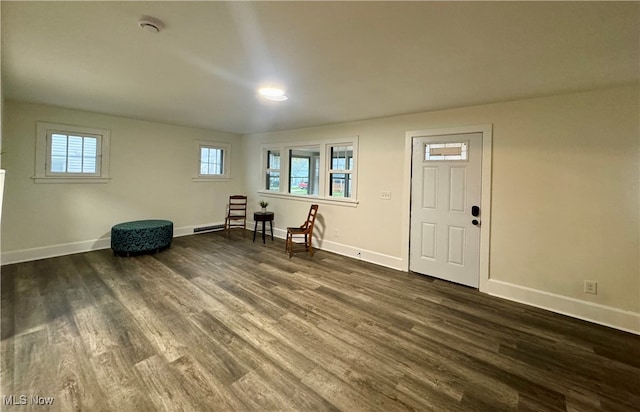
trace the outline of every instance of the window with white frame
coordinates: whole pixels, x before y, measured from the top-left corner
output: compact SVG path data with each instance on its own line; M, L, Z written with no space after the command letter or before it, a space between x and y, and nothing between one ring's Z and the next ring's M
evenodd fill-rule
M51 132L47 134L47 139L50 139L50 145L48 145L47 166L46 174L51 175L63 174L70 175L77 175L96 176L100 173L98 160L100 155L99 147L101 142L101 135L88 135L86 134L81 136L59 132Z
M74 182L102 183L109 181L109 152L110 134L109 130L42 122L37 122L35 179L36 183Z
M333 145L329 147L329 155L330 163L328 172L329 192L329 196L334 197L350 198L353 190L353 146L349 145Z
M289 149L289 186L288 190L290 194L303 195L318 195L319 185L320 146L313 146L311 147L301 147L293 149Z
M230 179L229 169L230 149L230 144L204 141L196 141L198 165L198 175L192 180L199 181L204 181L220 179Z
M353 137L346 139L337 140L335 139L309 142L304 144L276 144L263 146L263 174L266 178L262 191L274 194L296 196L308 196L322 199L356 203L357 171L357 151L358 137ZM282 178L285 185L280 184Z
M265 190L270 191L279 191L280 185L280 150L266 150L266 171Z
M200 176L219 175L224 174L223 159L224 150L219 148L203 146L200 149Z

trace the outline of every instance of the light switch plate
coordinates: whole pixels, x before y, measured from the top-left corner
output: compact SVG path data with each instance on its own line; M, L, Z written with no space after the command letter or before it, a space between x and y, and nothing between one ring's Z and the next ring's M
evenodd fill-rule
M595 281L589 280L585 280L584 283L584 292L586 293L593 294L597 294L597 282Z

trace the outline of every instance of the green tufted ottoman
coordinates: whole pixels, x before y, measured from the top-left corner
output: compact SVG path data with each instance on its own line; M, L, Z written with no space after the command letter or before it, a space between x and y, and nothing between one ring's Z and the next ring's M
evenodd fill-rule
M117 224L111 228L111 247L114 253L119 255L124 254L128 256L133 253L157 252L170 246L173 236L173 222L166 220L141 220Z

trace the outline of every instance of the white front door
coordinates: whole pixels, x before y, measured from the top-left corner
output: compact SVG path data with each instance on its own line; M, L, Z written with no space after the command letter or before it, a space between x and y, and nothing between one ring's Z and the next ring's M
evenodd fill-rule
M410 270L416 272L477 288L479 284L481 215L482 211L481 200L483 133L469 133L464 134L433 136L413 136L412 154L410 252Z

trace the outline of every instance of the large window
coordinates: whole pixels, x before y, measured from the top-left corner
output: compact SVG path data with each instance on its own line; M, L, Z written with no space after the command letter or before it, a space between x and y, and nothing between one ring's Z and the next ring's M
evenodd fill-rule
M197 156L198 162L198 172L197 177L194 177L193 181L207 181L223 179L230 179L229 161L230 157L230 145L226 143L222 143L205 141L196 141Z
M39 183L52 182L82 182L99 183L109 181L109 148L110 130L99 129L42 122L37 122L35 182Z
M357 145L358 137L352 137L347 139L318 141L305 144L285 144L265 146L263 150L263 171L264 181L263 192L282 195L316 197L320 199L332 200L352 203L356 202ZM285 184L281 185L281 176Z
M290 166L289 169L289 193L301 195L318 195L319 178L320 151L319 147L289 149L289 155Z

